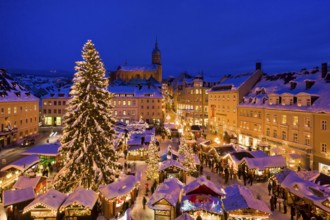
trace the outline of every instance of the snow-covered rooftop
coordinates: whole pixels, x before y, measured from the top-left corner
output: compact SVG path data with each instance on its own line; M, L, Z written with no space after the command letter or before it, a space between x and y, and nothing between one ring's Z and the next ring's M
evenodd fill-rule
M146 98L146 97L150 99L153 98L163 98L162 94L159 89L153 86L148 86L144 85L138 86L130 86L124 85L126 86L109 86L108 89L110 92L114 94L114 98L118 97L123 98L127 96L124 95L130 95L126 98L132 98L132 96L135 98Z
M54 157L58 155L58 151L60 147L60 145L55 143L56 144L50 144L38 145L23 152L22 155L31 155L48 156L52 156Z
M315 183L305 180L298 176L296 172L293 172L289 173L281 184L281 186L297 196L301 198L305 198L311 200L313 204L326 211L326 212L330 212L330 208L324 205L323 203L328 201L330 197L330 190L329 186L321 186Z
M23 202L34 199L35 197L35 193L33 188L31 187L27 188L18 190L7 190L3 192L3 203L4 207L8 206L9 205L17 204Z
M12 79L5 71L6 70L0 70L0 102L25 102L38 101L40 100L36 97L29 91Z
M187 169L178 161L173 159L169 159L167 160L166 160L160 163L159 168L160 171L164 170L170 167L176 167L182 170L187 171Z
M207 195L187 195L182 197L181 207L181 211L185 212L194 211L201 211L201 210L209 212L220 215L223 214L222 205L222 201L218 197Z
M45 193L38 196L28 205L24 208L23 213L29 212L32 209L36 208L41 205L42 206L51 210L57 211L66 198L66 195L56 190L50 190Z
M208 180L204 175L202 176L201 176L192 181L184 187L184 192L185 194L189 194L195 190L202 186L204 186L213 191L213 194L215 194L219 196L224 196L226 195L224 190L219 186L215 185L212 181Z
M267 205L262 201L255 198L254 197L252 193L247 187L241 186L237 184L233 184L225 188L226 194L226 198L222 200L224 205L224 209L228 212L235 210L244 209L252 209L257 210L269 215L271 212Z
M35 155L29 155L31 156L26 156L22 158L21 158L14 162L2 168L1 171L3 171L7 170L11 168L14 168L23 172L32 166L36 164L40 161L39 156Z
M192 155L194 156L194 161L195 165L200 165L200 161L198 155L196 154ZM184 161L185 157L185 155L181 154L180 154L178 158L178 161Z
M72 205L77 204L89 209L92 210L98 198L98 194L92 190L88 189L79 188L74 191L74 192L70 194L60 208L61 212L66 208Z
M265 170L265 168L274 168L278 167L279 168L286 167L286 163L285 158L281 155L275 155L273 156L264 157L258 158L243 158L241 162L245 161L249 169L254 169Z
M152 64L152 65L135 66L127 65L120 66L119 65L118 70L127 71L155 71L157 70L157 66L156 64Z
M154 209L158 209L156 203L161 200L163 199L170 203L171 205L175 207L180 195L180 193L184 185L181 181L176 178L169 178L171 179L167 179L157 187L156 191L153 193L148 203L149 208Z
M107 199L110 200L127 194L131 191L132 191L134 187L135 187L139 184L140 180L140 175L132 176L134 175L121 175L116 181L112 183L107 185L103 185L99 187L99 190L102 195Z
M330 87L330 83L322 77L321 71L317 68L315 69L307 70L303 70L296 72L291 72L268 75L264 75L261 79L244 99L245 101L239 105L241 106L256 107L275 109L297 110L301 110L315 112L330 112L330 97L327 93ZM311 100L311 106L298 106L295 102L291 105L275 104L269 104L269 96L274 94L280 96L284 94L296 97L305 94L313 97Z
M253 74L254 73L244 73L242 74L230 75L230 74L225 76L221 81L221 82L216 85L209 90L209 92L214 92L230 90L236 90L240 88Z
M18 189L22 189L32 187L34 189L36 188L41 179L45 179L45 177L38 176L34 177L20 176L14 185L13 188Z

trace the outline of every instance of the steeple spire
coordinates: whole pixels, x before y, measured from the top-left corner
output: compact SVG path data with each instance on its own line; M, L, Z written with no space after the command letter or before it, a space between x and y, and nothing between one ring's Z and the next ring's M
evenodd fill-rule
M158 37L156 36L155 46L155 50L159 50L158 45Z

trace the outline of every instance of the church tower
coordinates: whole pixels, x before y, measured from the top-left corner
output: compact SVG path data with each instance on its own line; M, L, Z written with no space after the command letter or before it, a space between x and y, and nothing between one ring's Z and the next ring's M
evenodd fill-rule
M161 53L158 47L158 41L156 37L155 47L152 52L152 64L156 64L161 65Z

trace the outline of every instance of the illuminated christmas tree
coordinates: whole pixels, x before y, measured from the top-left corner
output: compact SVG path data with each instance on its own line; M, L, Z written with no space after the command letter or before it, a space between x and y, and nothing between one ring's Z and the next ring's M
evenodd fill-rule
M118 173L118 167L116 155L113 145L115 134L114 126L115 120L112 115L112 107L110 103L112 95L107 89L108 85L108 81L105 77L105 69L99 55L90 39L83 47L82 56L84 61L76 62L75 72L70 94L72 98L67 108L67 112L64 117L64 125L63 134L61 141L60 155L64 165L54 180L55 188L63 192L70 192L78 187L89 188L97 191L100 184L108 184L114 181L115 177Z
M187 168L188 172L191 174L197 171L195 161L194 152L193 154L193 149L187 145L185 140L186 139L182 138L180 140L179 150L178 151L181 156L180 158L180 162L182 163L185 168Z
M147 179L149 179L158 180L159 174L159 167L160 157L158 153L158 146L156 145L156 141L153 138L149 145L148 152L148 159L146 160L147 166L146 173Z

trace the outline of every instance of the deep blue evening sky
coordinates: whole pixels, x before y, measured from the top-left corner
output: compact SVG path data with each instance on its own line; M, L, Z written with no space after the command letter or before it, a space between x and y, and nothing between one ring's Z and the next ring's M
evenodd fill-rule
M113 69L127 61L131 65L151 64L151 53L157 35L162 55L163 71L164 75L175 75L183 71L194 73L202 70L209 75L246 72L254 69L255 61L262 61L264 72L271 72L297 70L306 67L312 67L326 61L330 62L330 0L279 0L275 1L255 0L251 1L223 0L206 1L180 0L167 1L143 0L130 1L126 0L113 1L107 0L72 1L68 0L0 0L0 67L11 69L47 70L52 69L73 71L75 61L80 60L81 48L87 39L92 39L100 53L107 69Z

